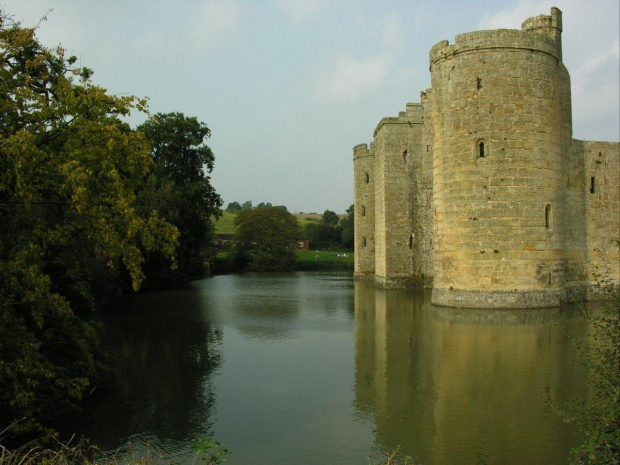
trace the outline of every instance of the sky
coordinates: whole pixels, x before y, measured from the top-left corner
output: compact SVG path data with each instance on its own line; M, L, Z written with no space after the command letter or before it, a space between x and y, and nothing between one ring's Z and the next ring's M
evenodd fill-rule
M148 97L150 112L180 112L206 123L212 132L208 143L217 158L210 180L225 203L252 201L254 205L263 202L286 206L290 212L321 213L328 209L342 214L354 202L352 149L356 144L372 142L374 128L383 116L398 116L408 102L419 102L420 92L430 87L429 50L435 43L475 30L505 28L519 29L526 18L549 13L553 5L563 10L563 57L572 79L573 135L576 139L612 141L620 140L619 96L619 0L471 0L467 1L369 0L29 0L0 0L0 7L25 26L38 26L37 36L49 48L61 44L69 56L78 56L81 65L94 69L93 82L112 94ZM129 122L134 126L144 121L146 114L133 114Z

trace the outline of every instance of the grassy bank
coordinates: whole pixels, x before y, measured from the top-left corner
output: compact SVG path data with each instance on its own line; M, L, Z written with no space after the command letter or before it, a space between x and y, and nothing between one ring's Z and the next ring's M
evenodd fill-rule
M296 271L328 271L337 270L342 271L349 270L353 271L354 261L353 252L349 250L337 251L311 251L296 251ZM236 271L230 252L219 252L213 267L213 274L222 274L231 273Z
M234 221L236 217L236 212L223 211L222 215L219 219L211 218L214 222L214 230L216 234L236 234L236 228L234 225Z
M307 251L296 251L297 258L296 262L297 270L353 270L354 262L353 252L349 250L339 251L321 251L317 252L312 250Z

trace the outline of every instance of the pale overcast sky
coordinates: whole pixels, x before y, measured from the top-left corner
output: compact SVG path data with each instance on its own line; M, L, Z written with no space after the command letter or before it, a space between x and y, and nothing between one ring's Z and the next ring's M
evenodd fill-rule
M151 113L178 111L207 123L213 134L209 142L217 159L211 181L225 202L248 200L286 205L290 211L319 212L329 209L342 214L353 201L352 146L371 141L375 126L383 116L397 116L407 102L418 102L420 91L430 87L428 52L434 44L447 38L452 44L456 34L483 29L518 28L527 17L549 13L552 5L563 10L564 27L563 38L564 60L572 79L574 137L579 139L619 141L619 0L472 0L468 1L366 0L13 0L0 0L0 6L28 26L35 25L47 12L47 20L40 25L38 36L47 47L62 44L69 54L79 57L82 65L95 69L94 82L114 94L149 96Z

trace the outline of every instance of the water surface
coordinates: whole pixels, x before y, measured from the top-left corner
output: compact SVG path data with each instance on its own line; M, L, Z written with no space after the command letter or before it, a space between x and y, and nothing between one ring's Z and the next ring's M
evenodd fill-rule
M366 282L354 282L349 274L290 273L229 275L193 282L182 290L134 295L103 319L109 327L107 342L115 357L120 380L117 391L100 396L87 411L80 429L105 449L124 448L130 441L134 447L164 452L166 458L181 462L190 456L193 438L212 435L233 450L229 464L368 464L368 455L378 456L396 448L423 464L482 464L563 463L579 438L546 407L546 397L558 404L585 395L583 372L574 361L575 351L567 336L585 338L586 325L571 308L534 310L461 310L431 306L429 291L383 291Z

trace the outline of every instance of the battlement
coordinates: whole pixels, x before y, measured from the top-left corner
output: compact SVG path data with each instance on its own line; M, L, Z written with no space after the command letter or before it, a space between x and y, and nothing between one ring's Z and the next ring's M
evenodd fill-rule
M544 35L553 40L556 44L559 59L561 62L562 56L561 36L562 30L562 13L558 8L554 7L551 10L551 15L540 15L526 19L522 24L522 30L526 32L531 32Z
M447 40L440 41L432 47L429 55L431 67L440 61L449 59L461 54L472 53L493 49L505 51L509 50L535 52L544 53L552 56L561 62L561 52L555 39L541 34L534 34L514 29L499 29L478 31L460 34L455 37L455 44L451 45Z
M555 29L562 31L562 13L558 8L554 7L551 10L551 15L540 15L526 19L522 24L522 30L543 33Z
M406 111L399 112L399 117L386 117L382 118L376 127L374 133L375 136L384 125L397 124L405 124L409 125L416 124L424 124L424 103L406 103Z
M364 144L359 144L354 147L353 150L354 153L353 158L355 160L359 158L364 157L372 156L371 152L369 151L368 146L367 144L363 143Z

